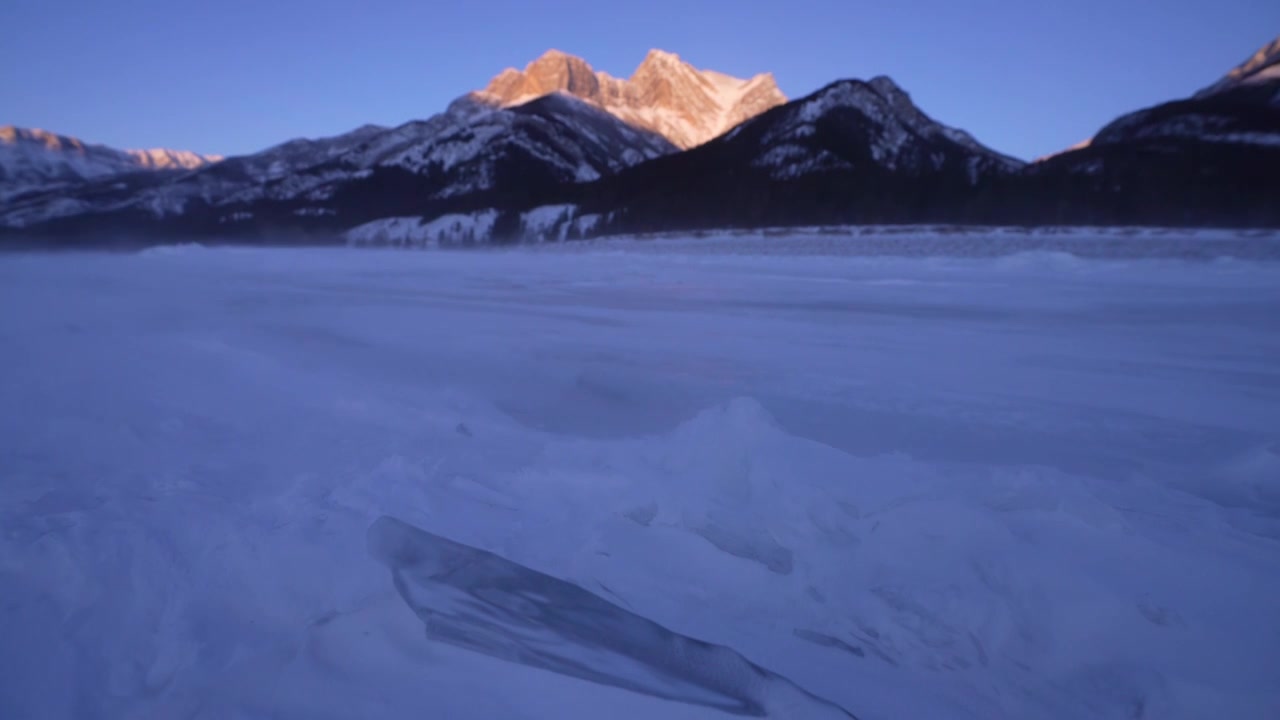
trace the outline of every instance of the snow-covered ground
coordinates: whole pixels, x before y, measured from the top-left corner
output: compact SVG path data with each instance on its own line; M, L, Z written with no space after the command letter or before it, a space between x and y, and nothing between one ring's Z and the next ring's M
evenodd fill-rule
M0 716L6 720L76 718L713 718L737 701L780 717L829 717L834 703L860 718L1277 718L1280 703L1280 262L1083 259L1045 252L996 258L771 257L694 252L675 242L630 253L619 243L552 251L449 253L176 248L133 255L0 256Z

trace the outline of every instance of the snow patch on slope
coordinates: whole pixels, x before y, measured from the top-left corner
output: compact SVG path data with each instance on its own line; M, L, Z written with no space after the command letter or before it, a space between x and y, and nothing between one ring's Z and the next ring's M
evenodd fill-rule
M0 224L14 228L22 228L55 219L72 216L93 209L89 203L70 197L52 197L46 201L36 204L26 204L4 212L0 216ZM0 197L0 202L6 199Z
M493 226L498 216L498 210L485 210L467 214L447 214L428 221L420 217L399 217L379 219L348 230L345 235L349 244L367 246L424 247L466 246L484 242L490 239Z
M521 222L523 238L527 240L542 241L552 240L557 241L565 240L572 226L572 222L577 211L577 206L572 204L541 206L521 214Z

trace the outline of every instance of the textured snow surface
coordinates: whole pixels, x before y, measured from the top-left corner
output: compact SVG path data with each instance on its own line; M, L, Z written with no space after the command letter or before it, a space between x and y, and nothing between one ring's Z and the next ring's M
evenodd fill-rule
M773 697L764 685L742 684L662 653L679 636L721 647L726 669L760 666L759 682L827 700L862 718L1275 718L1280 683L1280 262L1085 259L1055 251L966 258L760 256L746 237L733 255L702 251L738 242L563 244L510 252L290 251L170 247L136 255L0 256L0 439L0 718L724 718L712 705ZM392 543L383 515L500 558L433 575L429 543ZM774 717L815 718L803 705L766 705ZM1237 240L1208 234L1197 240L1213 255ZM471 595L421 594L442 584Z

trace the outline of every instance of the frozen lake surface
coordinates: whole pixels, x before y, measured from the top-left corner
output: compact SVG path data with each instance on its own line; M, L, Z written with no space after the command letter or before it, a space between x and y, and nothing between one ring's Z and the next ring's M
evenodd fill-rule
M961 258L764 256L759 241L733 246L665 241L636 249L615 243L559 250L461 253L170 248L129 255L0 256L0 716L8 720L76 718L728 718L734 713L806 718L1278 718L1280 702L1280 263L1242 260L1088 259L1052 252Z

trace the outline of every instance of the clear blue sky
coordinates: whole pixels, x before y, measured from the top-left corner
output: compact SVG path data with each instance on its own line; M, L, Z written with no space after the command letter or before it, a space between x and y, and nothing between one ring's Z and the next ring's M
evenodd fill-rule
M248 153L294 137L337 134L366 123L393 124L430 116L509 65L521 67L550 46L583 56L599 69L628 76L651 46L677 52L698 66L741 75L771 70L788 96L799 97L837 78L891 75L933 117L971 132L987 145L1016 156L1033 157L1073 145L1122 112L1191 93L1212 81L1280 32L1280 0L1257 0L761 0L361 0L3 0L0 33L0 123L40 127L119 147L170 147L225 154Z

